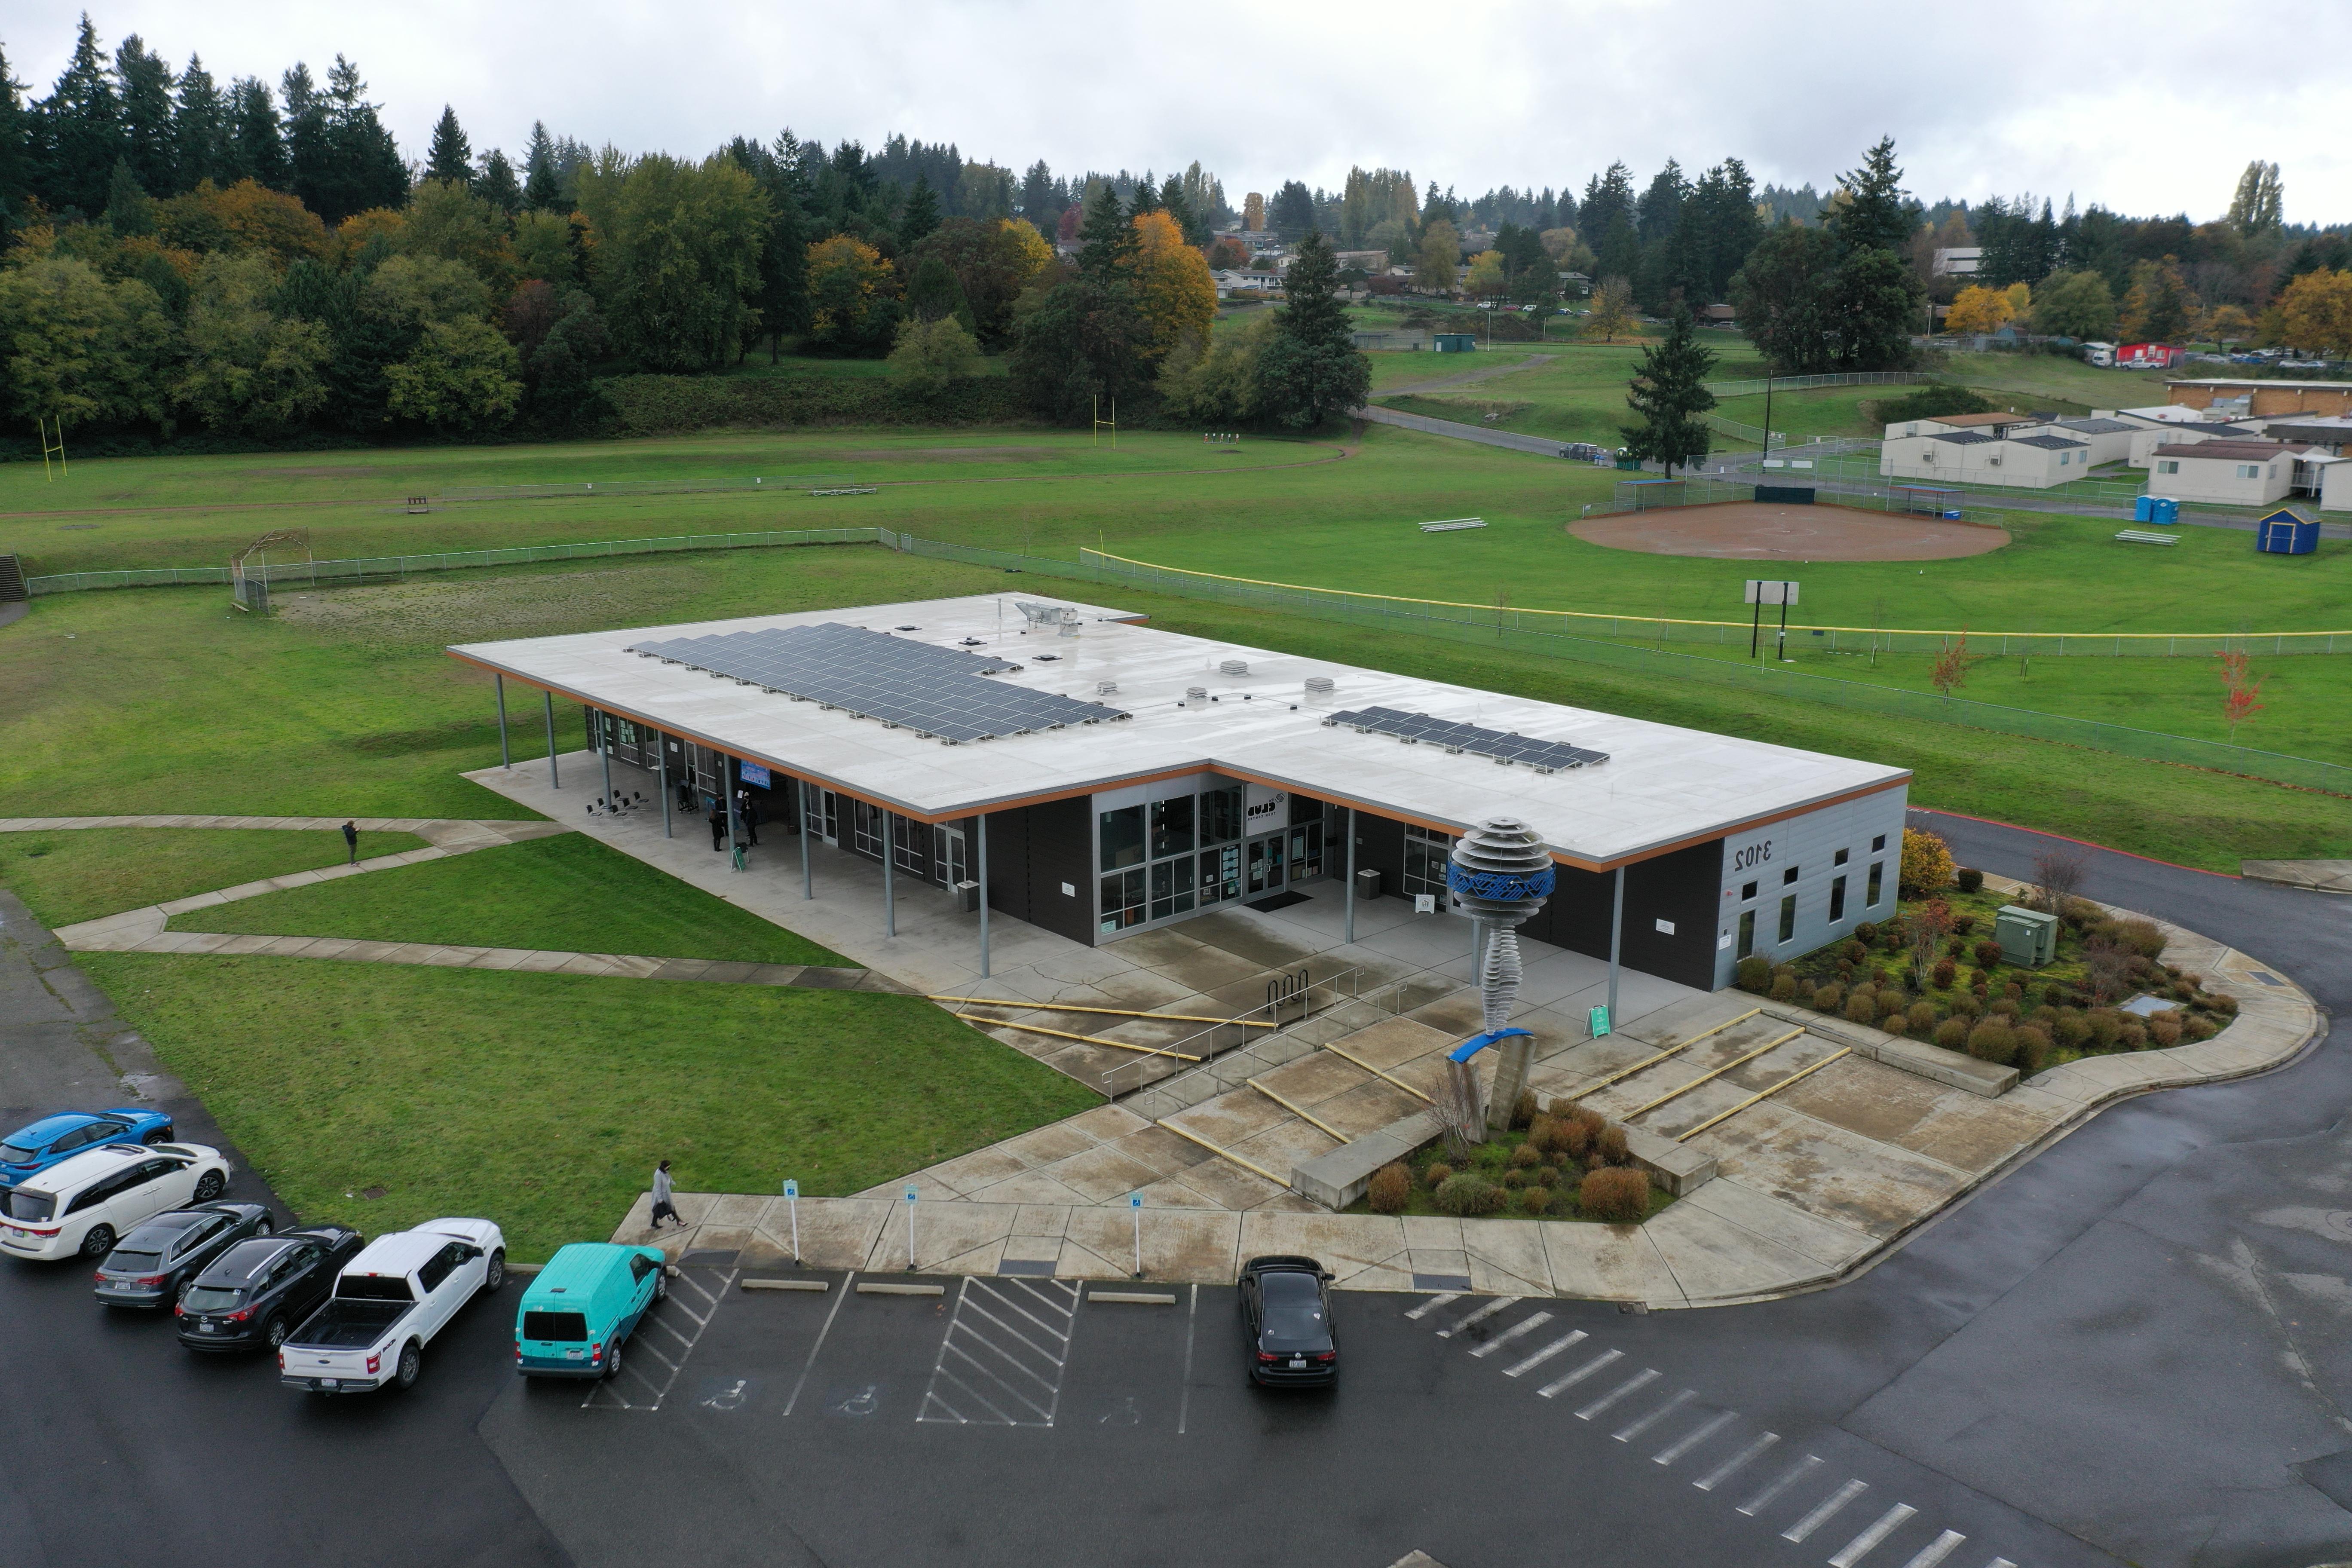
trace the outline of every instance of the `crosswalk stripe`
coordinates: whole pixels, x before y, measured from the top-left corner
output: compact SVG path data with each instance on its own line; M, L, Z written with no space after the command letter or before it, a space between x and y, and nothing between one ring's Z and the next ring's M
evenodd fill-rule
M1622 1351L1610 1350L1576 1371L1538 1390L1540 1396L1549 1398L1603 1368L1622 1359L1623 1354Z
M1845 1547L1829 1560L1830 1568L1853 1568L1897 1528L1916 1514L1916 1510L1907 1505L1898 1504L1891 1508L1876 1521L1853 1538Z
M1490 1355L1513 1341L1551 1321L1549 1312L1537 1312L1528 1319L1497 1335L1487 1342L1470 1352L1472 1358L1482 1358Z
M1794 1543L1801 1543L1823 1524L1867 1489L1867 1484L1858 1479L1850 1479L1781 1534L1782 1538Z
M1964 1534L1948 1529L1913 1557L1904 1568L1936 1568L1967 1538Z
M1505 1375L1515 1378L1532 1369L1560 1352L1575 1345L1589 1337L1585 1331L1575 1331L1553 1342L1532 1353L1523 1360L1506 1369Z
M1613 1440L1630 1443L1633 1439L1696 1398L1696 1392L1685 1389L1664 1405L1612 1435Z
M1429 1313L1441 1309L1462 1298L1460 1292L1447 1292L1435 1295L1418 1307L1404 1314L1408 1321L1418 1321Z
M1473 1311L1446 1329L1439 1331L1438 1337L1448 1338L1517 1303L1520 1298L1504 1297L1488 1303Z
M1701 1426L1654 1457L1654 1461L1662 1466L1669 1466L1737 1419L1738 1412L1726 1412Z
M1646 1369L1612 1391L1575 1412L1579 1419L1588 1420L1662 1376L1655 1369Z
M1800 1461L1780 1478L1738 1509L1738 1513L1752 1517L1800 1480L1824 1463L1818 1456L1808 1456Z

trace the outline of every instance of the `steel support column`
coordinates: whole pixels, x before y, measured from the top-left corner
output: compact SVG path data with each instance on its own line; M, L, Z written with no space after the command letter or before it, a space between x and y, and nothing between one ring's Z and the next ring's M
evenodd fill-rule
M494 682L499 733L502 769L510 768L510 755L502 673L494 672Z
M560 779L556 753L556 743L552 708L552 694L551 690L545 692L545 725L549 752L548 759L550 767L551 787L560 789Z
M1613 1035L1618 1026L1618 996L1622 942L1624 868L1621 865L1613 874L1612 902L1607 997L1609 1026Z
M886 937L895 937L894 839L892 815L887 807L880 807L883 847L883 871L886 921Z
M987 817L984 812L977 816L977 873L981 977L984 979L990 976L990 946Z

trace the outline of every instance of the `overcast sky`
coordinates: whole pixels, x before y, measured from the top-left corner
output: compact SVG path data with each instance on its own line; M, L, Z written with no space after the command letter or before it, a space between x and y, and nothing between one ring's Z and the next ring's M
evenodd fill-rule
M1469 196L1497 184L1572 186L1620 158L1643 181L1670 155L1690 171L1736 154L1764 182L1824 184L1883 132L1895 135L1910 190L1926 199L2035 192L2136 213L2220 216L2248 159L2279 163L2289 222L2352 220L2352 144L2344 137L2342 62L2352 50L2352 3L2284 0L2262 7L2097 0L1946 6L1839 0L1780 5L1678 0L1471 5L1109 5L1079 0L662 5L646 0L412 0L369 6L314 0L100 0L91 12L107 47L132 31L177 64L197 51L216 79L254 73L270 81L299 58L321 79L339 50L357 60L405 153L419 158L444 101L453 103L477 150L520 148L534 119L588 142L700 154L734 133L879 142L893 131L1016 168L1042 156L1057 171L1181 168L1194 158L1223 178L1230 201L1295 177L1336 189L1350 164L1402 166ZM0 35L13 75L46 97L71 47L79 3L9 0Z

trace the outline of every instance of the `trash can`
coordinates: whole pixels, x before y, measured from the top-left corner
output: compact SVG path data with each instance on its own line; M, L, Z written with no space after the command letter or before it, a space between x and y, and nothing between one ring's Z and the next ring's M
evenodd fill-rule
M1363 868L1355 872L1355 889L1358 900L1367 901L1376 900L1381 896L1381 875L1379 869L1371 868Z
M955 884L955 892L959 908L962 912L976 913L979 908L979 883L975 880L963 880Z
M2055 954L2058 918L2053 914L2012 905L2000 908L1995 917L1995 936L2000 942L2005 962L2027 967L2039 967L2050 963Z

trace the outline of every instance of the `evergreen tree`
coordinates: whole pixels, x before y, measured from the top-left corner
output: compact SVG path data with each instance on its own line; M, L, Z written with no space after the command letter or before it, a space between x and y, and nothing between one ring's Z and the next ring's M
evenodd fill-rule
M1158 197L1158 208L1168 213L1185 235L1188 243L1197 243L1191 238L1197 225L1187 202L1181 175L1172 174L1162 182Z
M1370 374L1368 358L1352 345L1352 330L1337 291L1338 271L1333 246L1319 231L1309 230L1285 277L1286 305L1276 313L1275 331L1260 351L1256 370L1256 408L1283 426L1312 429L1329 416L1360 407L1369 391Z
M155 218L154 205L138 181L127 158L119 159L110 181L110 195L104 216L117 237L152 235Z
M115 68L122 109L123 153L139 185L149 195L169 195L183 188L176 173L172 129L173 75L164 59L148 51L136 33L123 39L115 55Z
M1834 199L1823 209L1823 221L1846 249L1874 248L1896 251L1909 239L1913 226L1901 184L1902 171L1895 164L1895 144L1892 136L1885 136L1866 153L1862 167L1840 175L1840 200Z
M318 199L331 174L327 106L304 62L281 74L280 91L284 105L284 130L285 183L278 187L290 192L314 211L321 211Z
M230 183L222 179L224 146L227 134L226 107L215 81L194 54L181 77L172 121L172 154L178 191L189 189L209 178L219 184Z
M1031 165L1023 177L1018 197L1021 216L1051 242L1061 209L1066 203L1058 191L1048 164L1042 159Z
M481 173L476 184L477 193L509 217L521 209L523 203L522 191L511 163L501 149L493 149L485 160Z
M532 211L557 210L563 205L562 184L557 171L553 143L542 121L535 121L526 159L526 177L523 188L523 204Z
M408 188L407 168L390 132L382 126L375 106L363 100L365 84L354 64L339 54L323 92L313 88L307 70L299 64L285 79L293 194L331 226L361 210L404 205Z
M1080 245L1078 266L1081 276L1101 286L1124 279L1131 272L1140 244L1114 189L1106 182L1086 211L1077 237Z
M1270 226L1286 237L1302 237L1318 227L1316 206L1312 193L1300 182L1294 180L1285 183L1275 196L1269 215Z
M908 253L924 238L939 227L940 215L938 200L926 174L919 172L898 219L897 230L901 253Z
M0 250L5 250L27 222L35 173L32 123L22 97L26 84L15 80L10 74L5 53L0 51Z
M230 89L226 132L215 179L224 185L249 178L267 188L280 192L290 190L291 170L286 136L277 105L267 87L256 78L238 79Z
M1664 339L1643 350L1626 398L1641 423L1622 427L1631 456L1664 463L1670 477L1676 468L1704 457L1709 451L1712 432L1700 416L1716 406L1716 397L1703 384L1717 361L1715 354L1696 341L1695 318L1686 304L1677 303L1670 315Z
M428 180L458 182L470 187L474 175L473 160L469 142L451 106L446 103L444 110L432 133L425 168L422 177Z
M761 329L769 341L772 364L780 359L782 337L806 331L812 315L807 285L808 226L801 205L797 140L786 130L772 148L739 136L730 143L726 153L754 178L768 204L767 229L760 258L760 281L756 298Z
M81 18L76 46L49 98L38 105L43 158L41 194L52 210L70 209L88 216L103 212L114 165L123 153L121 107L111 81L107 54L99 47L93 26L86 13Z

